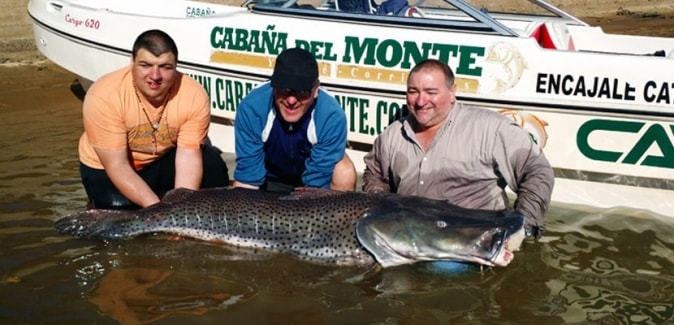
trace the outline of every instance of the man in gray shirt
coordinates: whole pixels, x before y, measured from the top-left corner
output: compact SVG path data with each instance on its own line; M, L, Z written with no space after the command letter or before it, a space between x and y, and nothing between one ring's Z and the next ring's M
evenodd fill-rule
M543 230L543 217L549 206L554 180L552 168L541 150L525 130L506 117L492 111L456 103L456 86L451 68L441 61L431 59L418 63L408 75L406 99L410 115L391 124L375 141L372 149L364 158L366 166L363 176L363 190L369 192L392 192L405 195L415 195L444 200L465 208L497 210L509 208L508 198L504 188L508 186L517 196L513 208L524 216L527 233L539 237Z

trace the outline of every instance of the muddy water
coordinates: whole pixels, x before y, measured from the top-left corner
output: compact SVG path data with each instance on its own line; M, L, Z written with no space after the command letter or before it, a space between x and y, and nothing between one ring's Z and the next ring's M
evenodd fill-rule
M641 212L554 205L547 215L548 232L541 242L527 242L509 267L451 275L425 265L389 269L359 281L353 281L361 272L356 269L319 266L295 261L283 256L233 252L220 246L189 240L174 241L153 237L110 243L61 237L52 228L53 221L66 214L85 209L86 199L78 179L76 145L81 129L80 104L73 75L51 65L20 67L0 67L0 209L0 323L52 323L56 324L141 323L184 324L188 323L279 324L585 324L674 324L674 222Z

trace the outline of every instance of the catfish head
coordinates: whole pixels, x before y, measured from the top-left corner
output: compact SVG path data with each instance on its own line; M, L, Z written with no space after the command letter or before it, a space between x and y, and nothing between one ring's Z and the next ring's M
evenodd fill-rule
M518 249L524 237L523 216L517 212L465 209L443 201L417 197L390 196L369 210L365 217L359 220L356 227L357 238L383 267L411 264L423 261L461 261L490 266L507 266L514 258L513 251Z

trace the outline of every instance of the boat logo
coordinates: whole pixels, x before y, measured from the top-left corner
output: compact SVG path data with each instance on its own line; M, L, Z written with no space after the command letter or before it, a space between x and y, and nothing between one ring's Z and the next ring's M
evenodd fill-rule
M501 109L498 113L510 118L518 124L519 126L528 131L532 139L540 148L544 148L548 139L548 135L546 129L545 129L548 123L531 113L525 111L509 109Z
M502 42L497 42L490 47L487 51L487 55L485 60L484 75L480 84L479 92L484 93L503 92L512 88L519 82L526 67L526 64L523 56L513 44Z

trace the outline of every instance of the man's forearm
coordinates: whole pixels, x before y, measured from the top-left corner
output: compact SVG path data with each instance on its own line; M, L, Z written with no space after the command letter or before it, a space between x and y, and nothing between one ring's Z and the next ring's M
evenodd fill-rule
M175 188L186 188L196 190L200 188L202 182L203 172L203 161L201 149L187 149L178 147L176 152L175 171Z

